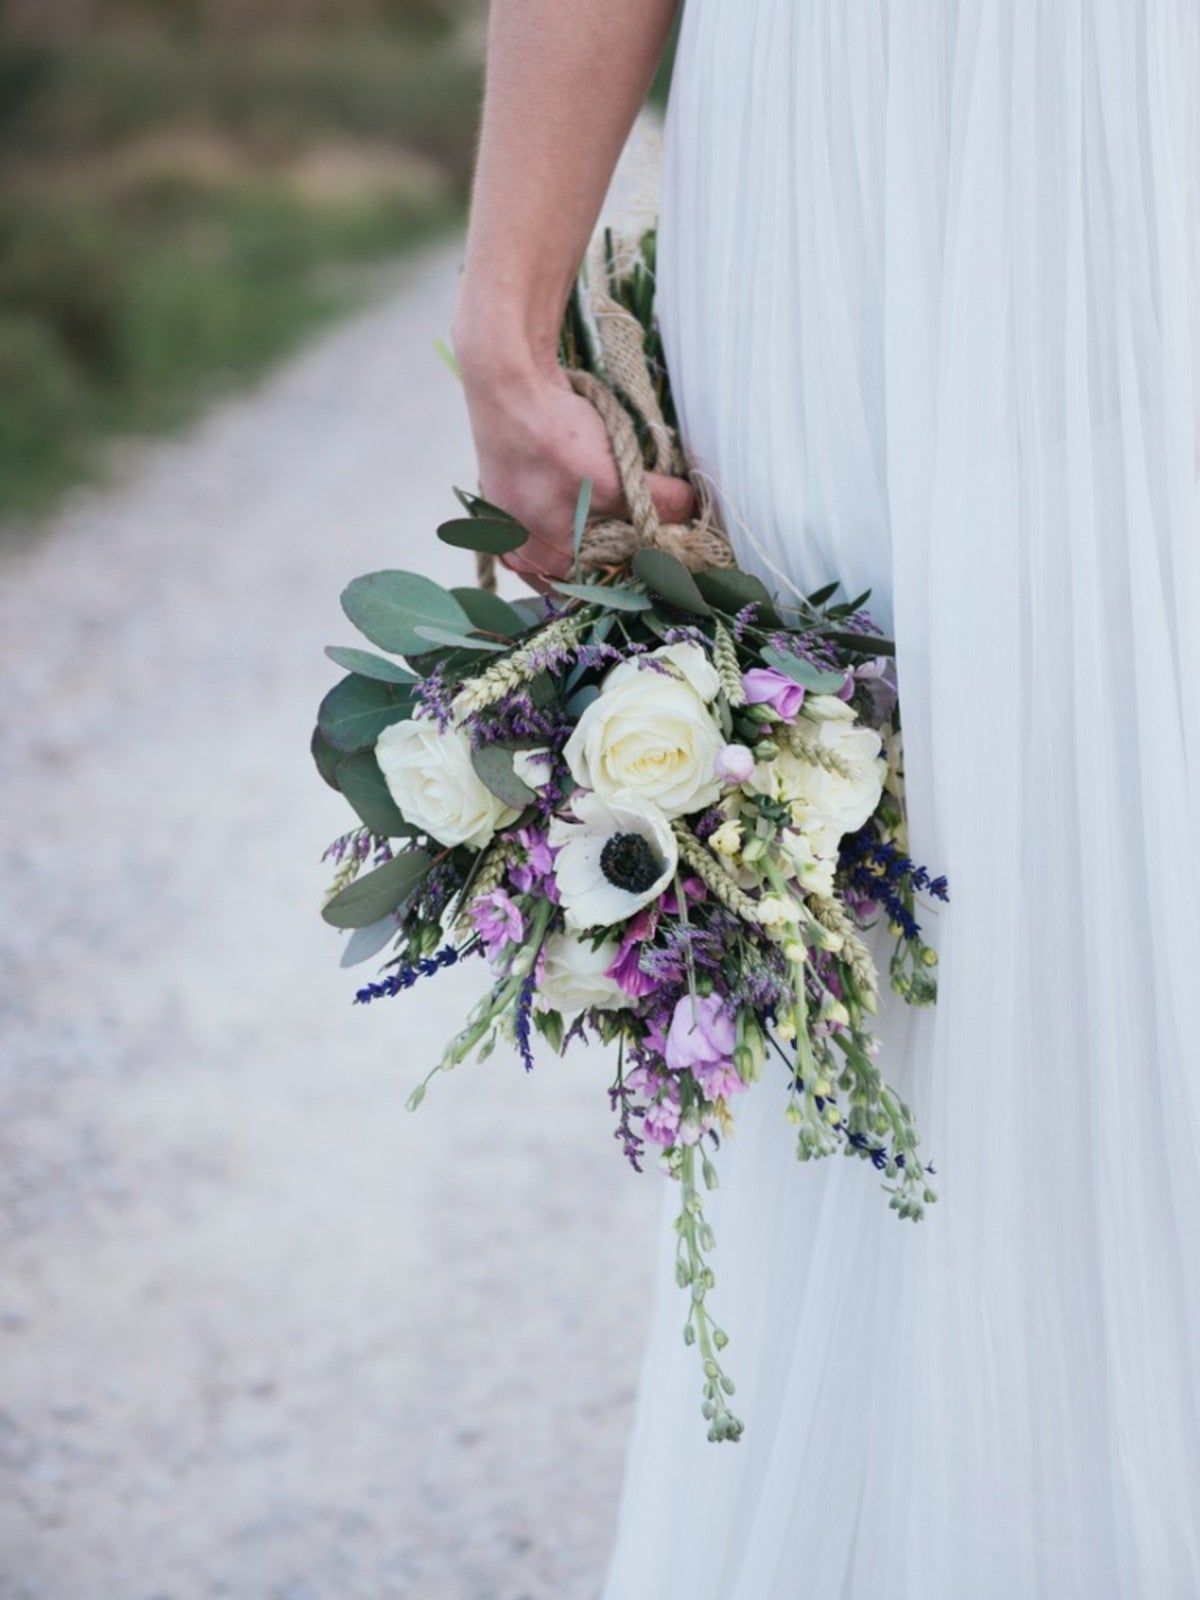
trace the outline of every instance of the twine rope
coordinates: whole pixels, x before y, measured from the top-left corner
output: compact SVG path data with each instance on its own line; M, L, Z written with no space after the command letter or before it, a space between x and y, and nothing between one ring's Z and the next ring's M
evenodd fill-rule
M661 521L648 486L641 442L630 411L617 394L618 388L638 411L652 439L656 471L686 477L686 464L661 411L645 358L642 328L633 315L604 293L595 293L590 300L609 383L589 371L568 370L567 376L574 391L593 405L605 427L628 510L627 518L600 518L588 523L580 546L580 567L590 572L626 568L639 548L656 548L666 551L692 570L732 567L735 563L729 540L717 522L711 495L698 483L700 514L687 524L665 524ZM497 561L487 552L476 553L477 580L481 588L495 592Z

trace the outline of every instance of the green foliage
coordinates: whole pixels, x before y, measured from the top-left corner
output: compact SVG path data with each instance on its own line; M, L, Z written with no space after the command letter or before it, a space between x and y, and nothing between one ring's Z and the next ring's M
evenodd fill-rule
M420 627L442 628L457 634L469 632L471 624L466 612L453 595L423 574L394 570L384 570L354 579L342 594L341 603L346 616L372 643L394 654L417 658L428 651L429 639L417 631Z
M47 42L0 41L0 374L5 400L0 425L0 512L31 509L96 462L95 443L116 432L153 430L176 423L207 397L258 371L321 322L359 300L371 285L366 266L409 245L459 214L470 164L480 77L478 53L457 30L458 6L443 0L394 0L320 8L263 4L245 17L198 0L188 21L179 3L103 4L105 25L81 23L67 41L47 28Z
M467 614L474 628L490 633L511 637L523 631L528 625L527 620L508 602L497 595L478 588L455 587L449 590Z
M473 749L471 758L474 769L485 787L505 804L520 812L535 799L534 791L519 778L513 768L514 751L499 744L485 744Z
M632 567L635 574L646 586L649 591L670 606L693 615L711 616L712 612L691 574L681 562L664 551L653 548L642 548L633 556Z
M417 681L416 676L398 663L370 652L350 647L327 646L325 652L328 658L346 670L364 677L395 684L413 684Z
M494 519L476 516L447 521L438 527L437 536L441 541L453 547L502 555L517 549L527 541L528 533L512 519Z
M423 879L433 861L427 851L415 848L406 851L375 870L356 879L327 903L322 912L324 919L334 927L355 929L371 926L401 906Z
M845 672L822 670L808 661L789 652L767 646L762 649L761 656L765 663L814 693L834 693L841 687L845 679Z
M347 753L370 749L385 728L411 715L411 696L400 686L351 673L334 687L322 700L318 714L318 728L323 737L334 749Z
M337 785L365 826L378 836L390 838L412 833L391 796L373 751L368 749L341 759L336 768Z

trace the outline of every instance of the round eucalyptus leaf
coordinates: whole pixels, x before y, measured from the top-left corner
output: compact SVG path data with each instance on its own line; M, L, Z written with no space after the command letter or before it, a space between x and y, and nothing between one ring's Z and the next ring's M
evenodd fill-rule
M324 651L328 658L346 670L365 677L396 684L414 684L417 680L415 675L398 663L369 651L351 647L327 646Z
M384 728L411 715L412 698L405 687L351 674L330 690L321 703L318 714L318 727L325 740L338 751L345 753L371 748Z
M343 970L355 966L377 954L386 947L399 931L399 923L394 914L389 914L368 927L352 930L343 949L339 964Z
M663 550L644 548L634 554L632 565L635 574L653 594L669 605L694 615L711 616L712 611L687 568L678 560Z
M318 726L313 732L310 744L310 749L314 762L321 777L333 789L339 789L335 774L336 767L344 754L327 741Z
M437 536L443 542L453 547L502 555L518 548L528 540L528 533L515 521L481 517L468 517L447 521L438 527Z
M528 625L514 606L497 595L478 588L456 587L450 591L465 611L475 629L511 637L525 631Z
M427 646L415 630L423 625L459 630L469 629L470 621L460 604L447 590L423 575L404 571L388 570L365 575L353 580L342 594L341 603L348 618L370 641L382 649L401 656L420 654Z
M483 745L471 752L472 765L483 784L505 804L518 811L522 811L536 799L535 792L516 775L513 764L514 750L498 745Z
M464 650L503 653L507 647L499 642L476 637L470 633L438 626L420 625L414 630L421 641Z
M422 849L411 849L369 873L356 879L332 899L322 910L323 919L335 927L352 929L369 927L398 908L420 884L432 863L429 853Z
M706 599L717 609L732 616L751 603L760 607L760 620L772 626L780 626L780 621L770 592L758 578L739 569L707 569L693 575L694 581Z
M391 796L373 750L367 749L341 759L336 769L337 785L364 825L374 834L388 838L411 834L412 830L406 822Z
M841 688L845 680L844 672L821 669L808 661L784 651L769 646L760 651L763 661L812 692L820 694L834 693Z
M635 612L648 610L653 602L641 591L621 586L587 583L555 582L551 586L556 592L568 597L616 610Z

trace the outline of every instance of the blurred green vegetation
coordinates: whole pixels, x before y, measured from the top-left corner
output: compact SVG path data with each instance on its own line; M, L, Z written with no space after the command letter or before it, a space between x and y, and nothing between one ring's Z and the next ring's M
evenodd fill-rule
M44 2L0 38L0 512L35 509L95 464L97 442L118 431L174 424L201 400L256 371L317 324L362 296L370 267L458 216L465 196L478 102L482 46L476 6L444 0L396 0L380 5L221 5L205 0L143 0L139 6Z

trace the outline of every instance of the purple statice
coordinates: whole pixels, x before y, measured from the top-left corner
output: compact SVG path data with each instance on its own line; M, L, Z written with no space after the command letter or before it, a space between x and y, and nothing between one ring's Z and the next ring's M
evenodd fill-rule
M751 602L738 611L732 620L731 629L734 638L738 643L742 642L748 629L756 623L759 606L758 602Z
M669 645L678 644L693 644L708 652L708 641L702 629L694 624L677 624L664 631L663 638L664 642Z
M455 965L460 958L460 950L448 944L432 956L422 958L414 962L406 963L382 980L368 984L357 991L354 1003L366 1005L379 998L390 998L410 988L422 977L432 976L441 969Z
M639 1173L643 1170L641 1163L645 1143L634 1130L632 1118L636 1114L631 1090L626 1082L619 1080L608 1090L611 1109L619 1117L613 1136L621 1142L624 1156L634 1170Z
M406 922L419 925L440 924L446 909L462 888L464 878L461 868L448 856L433 865L425 875L415 895L406 908Z
M454 720L452 702L459 686L449 681L446 675L443 662L439 662L417 685L414 691L414 701L426 717L436 722L440 732L446 732Z
M769 644L780 652L803 659L821 670L836 671L842 669L834 648L817 633L780 630L769 634Z
M641 654L647 647L640 644L630 645L621 650L605 641L591 641L578 647L575 653L576 665L587 671L599 670L606 665L616 664L634 654Z
M517 688L470 719L468 725L472 745L476 748L487 745L512 741L528 741L560 751L572 731L572 724L557 704L547 707L536 706L528 688Z
M514 1014L514 1034L525 1070L530 1073L534 1067L531 1038L532 1010L536 987L536 977L531 973L522 983L517 997Z
M713 806L701 814L692 824L692 833L702 842L707 841L727 819L723 810L718 806Z

